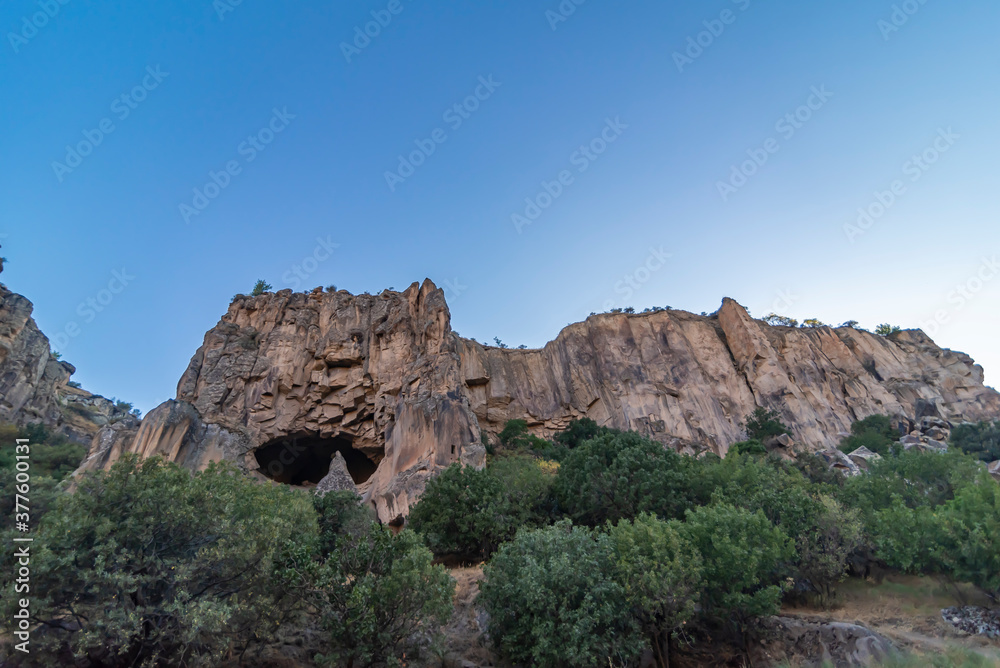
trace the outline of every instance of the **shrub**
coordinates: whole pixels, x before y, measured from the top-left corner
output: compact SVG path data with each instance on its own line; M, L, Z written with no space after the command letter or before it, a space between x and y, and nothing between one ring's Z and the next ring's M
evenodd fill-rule
M901 327L884 323L877 326L874 331L877 335L881 336L886 337L901 331Z
M273 289L273 286L267 282L263 279L258 279L255 283L253 289L252 287L251 296L259 296Z
M641 633L631 615L624 588L617 581L614 551L609 536L563 522L547 528L520 532L513 541L502 546L484 570L480 599L489 615L489 633L498 651L514 663L544 667L578 666L582 668L624 664L639 654L643 645Z
M692 491L700 505L722 502L754 512L760 510L774 524L780 527L791 537L811 530L823 506L814 496L808 481L795 469L783 466L774 460L737 454L732 454L721 460L708 460L702 463L692 480Z
M451 614L454 582L442 566L432 564L432 555L412 531L405 529L394 537L390 528L379 524L373 524L352 548L336 552L324 561L310 560L307 553L300 554L294 568L285 573L291 588L318 610L329 641L329 651L316 657L321 665L365 667L385 664L400 665L402 657L419 637L434 632Z
M976 478L959 489L954 499L946 503L935 516L938 524L935 532L941 544L939 560L943 570L957 580L971 582L996 600L1000 599L1000 487L986 473L981 473Z
M688 493L688 470L696 464L661 445L632 432L622 433L604 433L584 443L569 453L561 465L553 487L553 492L561 510L567 513L574 521L593 526L635 517L642 512L650 512L664 518L680 517L689 506Z
M361 498L353 491L332 491L322 495L314 494L312 498L314 508L317 514L318 534L320 554L325 558L339 550L352 549L361 538L367 534L376 518L372 510L361 505Z
M925 506L914 508L908 507L897 494L888 506L869 513L865 526L875 556L885 562L889 567L904 572L917 574L941 572L938 557L940 544L939 527L933 510Z
M608 530L617 563L618 578L622 585L633 616L642 630L659 666L668 668L670 664L671 635L693 616L701 587L701 556L682 535L678 521L665 522L647 514L642 514L632 522L623 521Z
M425 492L410 512L409 523L413 529L423 535L432 551L438 555L453 554L469 560L488 559L503 542L511 540L519 528L539 526L546 523L545 503L548 497L552 477L544 472L535 460L528 457L502 457L481 471L455 464L428 482Z
M780 421L780 416L776 411L762 407L757 407L751 414L746 417L745 428L748 439L766 442L769 438L785 434L791 434L790 430Z
M863 527L857 510L845 508L832 497L823 496L819 498L823 509L816 516L810 529L794 537L798 554L797 569L798 576L812 585L818 594L822 604L830 603L836 586L845 579L848 559L853 552L862 546Z
M867 474L846 480L839 498L848 505L859 509L866 522L873 512L893 506L896 498L908 508L926 507L934 508L953 498L957 488L976 477L979 467L971 457L956 452L940 453L922 453L915 450L901 452L897 457L886 458L872 462Z
M845 476L830 467L824 459L815 453L808 452L798 454L791 465L812 483L820 487L843 487Z
M851 426L851 435L845 438L838 447L842 452L849 453L864 447L884 457L897 454L902 450L902 446L898 443L900 433L893 426L889 417L882 415L873 415L854 422Z
M15 466L15 438L28 438L30 447L30 473L33 478L42 477L52 478L53 482L58 482L77 469L87 452L87 448L81 445L69 442L63 435L50 435L42 425L30 425L23 429L10 425L2 425L0 429L0 470L11 469Z
M606 427L601 427L593 420L589 418L582 418L570 421L567 425L566 429L555 435L554 440L569 449L574 449L584 442L604 433L612 433L612 431Z
M992 462L1000 459L1000 420L992 422L966 423L958 425L952 430L950 440L951 445L983 461Z
M798 321L789 317L779 315L774 313L770 313L763 318L764 322L772 326L798 327Z
M765 446L758 440L752 439L746 441L738 442L731 445L727 453L727 457L731 455L736 456L744 454L756 456L766 456L768 452Z
M754 617L777 613L783 588L777 582L779 565L794 554L792 544L785 532L772 524L761 511L753 513L727 504L716 504L688 511L682 534L698 549L703 561L702 614L709 620L725 624L740 635L746 650L746 625Z
M533 435L528 430L527 421L522 419L516 419L507 421L503 430L497 435L501 444L505 449L516 452L537 451L545 451L551 449L552 444L544 439Z
M195 476L175 465L125 456L108 471L84 476L76 493L64 496L45 518L35 539L32 562L33 621L50 629L32 648L51 665L62 665L65 651L105 666L151 665L182 660L189 666L215 666L232 646L240 651L256 638L271 635L293 602L273 578L271 568L277 549L317 533L308 497L285 488L254 483L230 467L214 465Z

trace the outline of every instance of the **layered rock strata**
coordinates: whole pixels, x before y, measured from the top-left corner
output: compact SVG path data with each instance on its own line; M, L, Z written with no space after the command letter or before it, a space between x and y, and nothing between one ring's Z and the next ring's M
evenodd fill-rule
M774 408L792 429L796 442L818 450L836 445L855 419L885 413L909 424L926 416L954 422L1000 418L1000 394L983 385L983 371L966 355L938 348L921 330L907 330L885 338L853 328L796 328L766 326L730 298L710 317L672 310L635 314L601 314L567 327L541 349L519 350L489 347L454 334L443 292L428 280L400 292L356 296L345 292L278 293L236 298L221 321L209 331L178 384L177 397L151 411L140 425L106 430L94 440L87 468L105 468L125 451L161 455L196 470L223 458L256 475L310 488L326 478L335 457L383 521L401 521L431 475L456 461L479 467L484 462L483 434L494 437L509 419L525 419L535 434L549 437L574 418L588 417L613 428L633 429L682 452L724 451L744 436L740 422L758 406Z

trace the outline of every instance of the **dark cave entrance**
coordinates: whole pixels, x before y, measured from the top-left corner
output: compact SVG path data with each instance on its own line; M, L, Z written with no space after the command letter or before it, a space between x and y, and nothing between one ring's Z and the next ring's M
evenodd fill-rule
M319 483L329 472L333 454L339 451L345 460L349 474L356 485L367 481L375 471L378 464L353 446L351 438L345 436L323 437L306 434L279 437L257 449L254 453L261 473L267 477L278 482L299 486Z

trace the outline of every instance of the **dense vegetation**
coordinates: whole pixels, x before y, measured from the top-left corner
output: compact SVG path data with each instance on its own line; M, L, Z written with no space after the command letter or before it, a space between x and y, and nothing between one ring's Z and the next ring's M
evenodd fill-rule
M881 455L868 474L844 480L814 455L790 462L768 453L765 444L788 432L777 411L759 409L746 418L747 440L735 445L726 457L684 458L635 433L621 433L581 420L551 442L530 435L524 422L511 422L493 445L489 466L482 472L451 470L430 484L413 511L414 525L437 554L461 552L467 558L489 558L481 601L490 615L490 632L499 651L515 662L543 666L626 665L648 647L660 666L668 666L675 637L728 637L743 647L756 618L775 613L784 599L797 596L828 604L852 566L862 572L873 566L911 573L933 574L974 584L990 596L1000 596L1000 489L973 457L956 450L942 455L902 450L890 419L875 415L855 423L840 448L848 452L863 446ZM988 460L995 426L979 425L956 430L962 449ZM531 494L505 496L497 490L524 488L524 480L537 480Z
M14 657L24 666L82 665L107 666L219 666L225 661L262 655L271 646L297 642L318 665L353 666L395 665L414 645L426 644L450 613L453 581L415 534L406 529L398 535L374 521L357 499L336 494L321 498L278 484L259 484L228 465L214 465L196 474L154 458L141 461L126 455L108 471L84 476L73 494L59 494L35 531L31 561L31 618L34 628L30 655ZM12 590L13 554L7 539L0 554L4 592ZM3 618L13 619L17 597L3 597ZM38 496L38 480L33 478L32 499Z
M996 446L997 424L956 427L950 453L901 451L888 417L874 416L856 423L841 447L850 451L862 445L882 455L865 474L844 480L813 456L790 462L768 453L765 445L788 431L777 412L760 409L746 418L747 439L725 456L683 457L638 434L602 428L590 420L576 421L550 441L532 435L523 421L512 421L489 445L488 465L482 471L453 466L431 480L402 532L380 525L359 498L343 491L318 497L286 486L253 482L231 467L215 465L195 474L156 459L122 458L111 470L82 477L74 494L62 493L60 480L79 463L81 451L41 433L34 451L31 487L35 541L32 546L33 652L18 665L208 666L263 662L275 648L295 647L301 660L327 666L429 665L436 636L451 614L454 582L433 557L486 563L480 597L495 650L514 663L542 666L631 666L648 649L659 666L669 666L681 642L724 638L745 650L758 618L772 614L791 596L829 603L850 569L887 568L972 583L990 596L1000 598L1000 487L982 467ZM15 484L9 453L0 450L0 489L7 504ZM5 589L14 570L9 539L0 554ZM2 614L10 620L16 601L5 596Z

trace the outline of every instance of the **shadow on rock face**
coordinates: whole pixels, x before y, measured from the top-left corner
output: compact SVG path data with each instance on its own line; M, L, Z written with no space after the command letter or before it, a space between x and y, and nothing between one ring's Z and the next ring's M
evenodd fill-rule
M336 452L340 453L355 484L360 484L368 480L376 470L377 463L353 446L349 438L342 436L327 438L300 433L275 439L257 449L254 453L261 474L275 481L292 485L318 484L329 472L332 459Z

